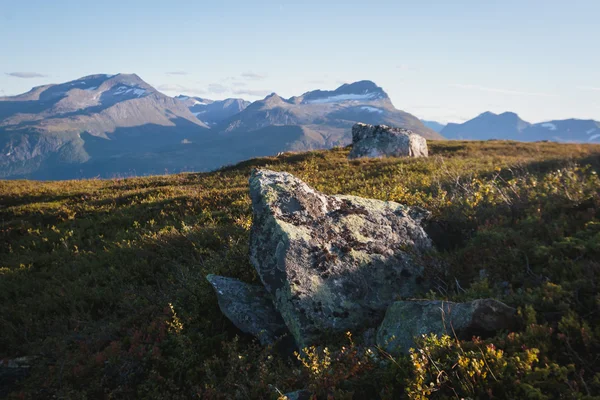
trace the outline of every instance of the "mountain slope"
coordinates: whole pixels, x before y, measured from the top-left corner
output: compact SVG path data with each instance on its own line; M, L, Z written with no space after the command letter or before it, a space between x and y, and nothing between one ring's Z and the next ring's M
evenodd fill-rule
M179 142L189 135L198 136L209 127L199 120L180 102L159 92L136 75L119 74L114 76L104 75L93 75L62 84L38 87L23 95L0 98L0 178L11 176L25 176L43 168L53 168L63 164L78 164L89 161L92 156L106 158L144 151ZM95 149L96 145L112 151L101 153ZM83 139L92 137L102 138L102 141ZM105 146L109 141L113 146Z
M287 130L295 130L299 127L307 134L287 144L298 150L303 150L349 144L351 140L351 126L357 122L391 125L410 129L429 139L442 139L441 135L423 125L415 116L396 109L386 93L371 81L361 81L351 84L346 84L333 91L325 91L319 90L306 93L300 96L285 99L274 93L259 101L254 102L241 112L215 127L223 136L230 136L234 134L243 134L251 139L251 133L269 127L275 127L285 136ZM267 154L251 154L254 156Z
M580 120L576 119L556 120L534 124L524 121L514 113L506 112L498 115L490 112L486 112L473 119L461 124L449 123L440 133L450 139L458 139L479 140L496 139L526 141L533 141L548 140L562 142L600 143L600 122L592 120Z
M450 123L442 130L441 134L448 138L453 139L485 140L490 138L499 139L522 140L520 139L522 131L531 125L528 122L521 120L516 113L507 112L500 114L495 114L491 112L486 112L462 124Z
M446 125L435 121L430 121L421 119L421 122L427 127L439 133L443 130Z
M174 98L186 105L191 112L199 119L203 121L207 125L215 125L232 116L242 111L251 104L251 102L237 98L230 98L223 100L213 100L197 97L192 97L181 95Z
M396 109L383 89L369 81L346 84L332 91L315 90L286 100L274 94L251 104L241 98L218 101L181 95L174 98L164 95L135 75L120 74L115 75L94 75L61 84L40 86L22 95L0 98L0 178L60 179L160 174L166 172L211 170L252 157L270 155L285 151L301 151L348 145L351 141L351 126L358 122L406 127L431 139L442 137L425 126L414 116Z

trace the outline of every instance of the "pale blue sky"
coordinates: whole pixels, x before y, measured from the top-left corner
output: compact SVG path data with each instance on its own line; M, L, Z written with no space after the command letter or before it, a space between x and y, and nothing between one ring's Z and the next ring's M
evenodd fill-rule
M341 83L365 79L373 80L388 92L395 106L423 118L445 121L463 121L487 110L496 112L513 111L533 122L571 117L600 119L600 0L420 0L301 0L221 0L209 1L103 0L0 0L0 96L24 92L37 85L61 82L96 73L134 72L170 96L183 93L211 98L240 97L254 100L274 91L287 98L316 88L333 89Z

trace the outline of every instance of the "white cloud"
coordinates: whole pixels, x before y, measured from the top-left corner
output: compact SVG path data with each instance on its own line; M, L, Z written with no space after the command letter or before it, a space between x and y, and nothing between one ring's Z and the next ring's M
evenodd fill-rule
M19 78L27 79L36 78L47 77L47 75L35 72L10 72L8 73L4 73L8 76Z
M242 73L241 76L243 78L251 80L262 80L266 78L266 75L264 75L252 72L245 72L247 73Z
M600 87L582 86L578 86L577 89L585 91L600 91Z
M551 97L555 97L559 95L549 93L533 92L529 92L514 90L487 87L483 86L468 84L450 84L449 86L462 89L470 89L489 92L502 94L524 96L532 96Z

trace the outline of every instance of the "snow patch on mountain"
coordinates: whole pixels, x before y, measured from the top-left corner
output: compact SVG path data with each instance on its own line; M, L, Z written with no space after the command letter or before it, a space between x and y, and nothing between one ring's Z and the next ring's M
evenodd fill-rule
M375 93L367 93L365 94L344 94L332 96L324 98L310 100L306 103L311 104L316 104L333 103L345 101L352 101L369 100L374 98L378 95Z
M591 129L587 131L586 130L586 134L590 135L591 134L597 130L594 128L592 129Z
M119 86L114 93L114 95L121 95L129 93L133 93L135 96L140 97L144 95L147 91L144 89L136 88L132 88L125 86Z
M558 130L555 124L551 123L543 123L539 125L552 131Z
M383 110L374 107L364 106L360 108L371 113L377 113L382 114L383 112Z
M597 134L593 135L589 137L589 141L596 140L594 139L600 138L600 134Z

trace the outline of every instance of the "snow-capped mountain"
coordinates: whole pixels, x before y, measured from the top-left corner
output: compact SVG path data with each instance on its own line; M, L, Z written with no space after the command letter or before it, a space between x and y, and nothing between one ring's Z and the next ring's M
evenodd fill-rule
M533 124L523 120L515 113L507 112L500 114L495 114L491 112L486 112L473 119L461 124L450 123L441 131L442 135L449 139L483 140L490 139L502 139L507 140L530 141L548 140L562 142L600 143L600 122L592 120L569 119L565 120L555 120Z
M565 120L554 120L532 125L526 132L526 140L530 141L543 140L550 140L562 142L600 143L600 121L571 119Z
M182 95L176 97L176 99L186 105L191 112L199 119L209 126L213 126L234 115L244 110L250 103L250 102L243 99L235 98L230 98L223 100L213 100L197 97L193 97Z
M64 170L93 159L114 156L120 154L133 154L151 151L166 145L177 143L187 137L191 130L196 137L209 127L199 120L180 102L159 92L133 73L113 75L93 75L62 84L39 86L22 95L0 98L0 178L12 176L23 176L51 170L60 165Z
M414 131L429 139L441 139L438 133L426 127L415 117L394 107L384 90L371 81L361 81L351 84L345 84L332 91L316 90L286 99L274 93L259 101L254 102L243 111L217 126L219 130L228 134L239 132L247 133L259 131L267 127L278 127L282 132L288 127L299 127L306 135L293 139L300 142L299 147L319 148L324 146L345 145L351 142L351 126L357 122L380 124L403 127Z
M426 127L414 116L396 109L383 89L369 81L347 84L331 91L317 90L287 99L274 94L251 104L241 99L212 100L181 95L174 98L164 95L136 75L119 74L115 75L95 75L60 84L37 87L22 95L0 98L0 178L16 178L55 179L153 174L189 170L201 171L213 169L252 157L271 155L282 151L326 148L351 143L351 126L356 122L397 126L408 128L429 138L442 138L439 134Z

